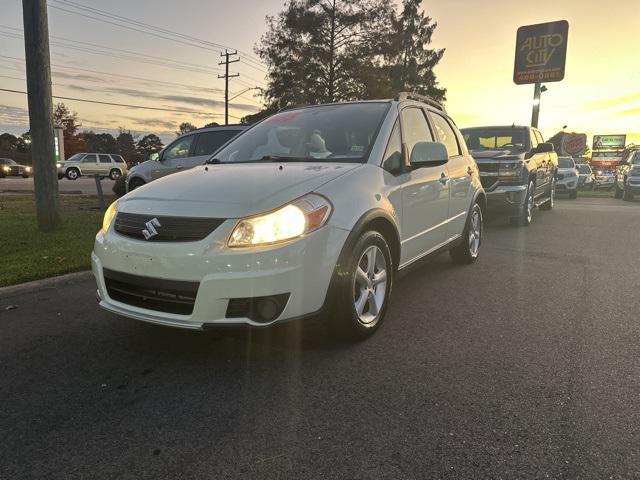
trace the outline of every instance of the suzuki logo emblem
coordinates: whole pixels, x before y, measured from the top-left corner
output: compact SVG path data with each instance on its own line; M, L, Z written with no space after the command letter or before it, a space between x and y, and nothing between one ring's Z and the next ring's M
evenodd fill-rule
M156 218L154 218L149 221L145 223L146 229L142 230L142 233L146 240L148 240L154 236L158 235L158 231L155 229L161 227L160 221Z

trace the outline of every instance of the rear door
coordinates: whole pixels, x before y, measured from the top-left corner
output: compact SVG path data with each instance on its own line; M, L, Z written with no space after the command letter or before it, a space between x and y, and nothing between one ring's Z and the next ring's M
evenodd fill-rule
M80 165L82 175L92 175L98 173L98 160L96 154L88 154L84 156Z
M195 166L200 165L210 158L213 153L219 149L219 148L242 131L238 129L226 129L220 130L202 132L198 134L192 154L185 163L185 168L191 168Z
M107 176L110 172L113 165L112 160L110 156L106 154L98 154L98 172L100 175Z
M461 135L456 135L456 128L449 119L437 112L429 111L438 141L446 146L449 156L449 161L447 165L450 179L450 199L447 230L446 238L450 238L463 232L466 220L466 215L469 209L472 193L472 177L473 171L470 165L471 159L461 143L462 139Z
M402 244L401 265L406 264L423 256L443 243L445 239L449 205L449 182L447 165L430 167L414 168L407 166L406 170L396 178L402 187ZM403 109L400 116L403 141L408 160L415 145L419 142L433 142L435 139L424 112L422 108L411 106Z
M192 150L196 134L190 134L177 139L164 150L159 160L155 164L151 174L152 180L183 170Z

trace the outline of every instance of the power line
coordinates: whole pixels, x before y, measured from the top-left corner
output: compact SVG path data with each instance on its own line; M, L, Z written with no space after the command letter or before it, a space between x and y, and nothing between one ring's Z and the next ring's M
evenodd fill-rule
M70 97L52 95L52 98L75 101L97 104L130 108L172 112L177 113L185 113L202 116L222 116L222 114L209 113L190 110L171 109L154 107L148 107L136 105L115 103ZM0 88L0 91L12 93L26 94L28 92L10 89ZM240 119L240 117L229 115L231 118Z
M113 14L109 12L95 8L82 5L72 1L66 0L50 0L69 8L73 8L88 12L92 15L66 9L56 5L49 3L51 7L62 11L118 26L124 28L191 46L200 48L213 47L220 49L230 49L225 45L205 40L189 35L187 35L154 25L152 25L120 15ZM243 51L239 51L247 58L245 64L251 63L256 68L266 70L261 61L255 57ZM98 17L105 17L122 23L117 23ZM151 31L135 28L130 25L138 27L151 29ZM154 32L161 32L165 34L164 36ZM176 38L166 37L169 35ZM124 23L129 25L122 25Z

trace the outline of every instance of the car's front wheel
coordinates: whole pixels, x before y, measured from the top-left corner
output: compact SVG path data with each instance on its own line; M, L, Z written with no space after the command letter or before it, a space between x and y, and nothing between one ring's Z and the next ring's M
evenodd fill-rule
M80 174L79 170L76 168L69 168L66 172L66 177L70 180L76 180L79 178Z
M632 201L634 198L634 194L631 192L627 190L624 190L623 193L623 197L622 197L624 201Z
M120 170L116 169L112 169L109 174L109 178L114 181L118 179L121 175L121 174Z
M469 216L467 222L463 235L463 239L461 243L450 250L450 255L456 263L469 264L475 262L479 255L480 249L482 243L483 227L483 219L481 207L476 203L473 207Z
M620 188L616 179L615 187L614 198L619 199L621 199L623 196L624 191Z
M142 179L136 178L134 178L129 181L128 186L128 190L126 191L131 191L136 189L145 184L145 183Z
M384 319L391 290L393 277L393 265L389 247L384 237L376 231L368 231L360 237L344 260L338 265L333 285L332 306L329 313L328 324L333 333L343 338L354 340L363 340L372 335L380 326Z
M526 193L525 202L523 210L520 216L516 217L512 217L510 220L511 224L515 226L527 226L531 223L533 215L534 204L534 200L535 184L530 180Z

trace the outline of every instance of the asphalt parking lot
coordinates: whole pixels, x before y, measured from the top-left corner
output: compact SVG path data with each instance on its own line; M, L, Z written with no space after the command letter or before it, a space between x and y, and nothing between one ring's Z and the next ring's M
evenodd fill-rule
M58 181L59 189L60 193L73 194L97 195L97 189L94 177L81 177L74 181L64 178ZM20 177L7 177L0 179L0 193L26 193L34 191L33 178L24 179ZM108 195L112 195L113 181L104 177L101 181L103 192Z
M513 228L495 221L486 230L482 254L477 264L459 268L445 254L412 270L397 283L386 322L373 339L353 346L332 342L318 323L261 331L199 334L152 326L117 317L98 310L91 280L0 299L0 478L258 478L409 478L560 478L627 479L640 477L640 311L638 246L640 241L640 202L629 203L610 199L559 200L554 212L537 212L530 228Z

